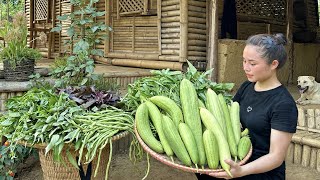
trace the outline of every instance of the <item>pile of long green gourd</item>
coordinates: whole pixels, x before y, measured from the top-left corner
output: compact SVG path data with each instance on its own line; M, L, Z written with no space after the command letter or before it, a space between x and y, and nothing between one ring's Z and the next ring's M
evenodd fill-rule
M230 101L229 106L222 94L218 94L210 88L207 89L205 102L199 99L199 96L193 83L187 79L183 79L180 84L180 96L181 108L171 99L165 96L154 96L141 103L137 109L135 118L137 131L144 142L154 151L161 154L164 153L171 158L175 155L184 165L189 166L195 165L197 169L199 164L204 168L207 164L210 169L218 169L220 164L223 169L232 177L230 171L230 167L224 160L233 158L242 160L248 153L251 147L251 143L247 133L242 133L243 137L241 137L241 130L239 108L239 103ZM158 136L153 136L152 132L149 124L153 124L156 130Z

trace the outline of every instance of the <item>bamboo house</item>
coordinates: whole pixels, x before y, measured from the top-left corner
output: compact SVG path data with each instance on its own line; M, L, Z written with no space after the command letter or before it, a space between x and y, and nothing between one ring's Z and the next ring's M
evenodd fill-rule
M199 69L217 68L216 77L221 76L225 56L231 56L227 49L230 38L234 39L231 43L238 42L236 48L244 48L238 40L243 40L252 34L281 32L297 42L308 43L319 40L319 33L317 34L319 22L317 0L235 0L231 1L199 0L100 0L96 5L97 11L105 11L106 15L95 20L109 25L113 30L107 33L109 38L95 47L104 51L104 57L97 59L97 62L106 63L114 65L156 69L169 68L177 70L185 69L187 60L191 62ZM25 0L25 10L29 20L30 32L30 45L41 50L44 56L53 58L64 54L68 49L63 42L68 39L66 31L70 22L59 22L57 16L69 13L74 9L70 4L70 0ZM38 36L40 32L45 32L48 38L47 43L43 44L31 40ZM51 28L55 27L57 23L63 23L63 30L59 33L50 32Z

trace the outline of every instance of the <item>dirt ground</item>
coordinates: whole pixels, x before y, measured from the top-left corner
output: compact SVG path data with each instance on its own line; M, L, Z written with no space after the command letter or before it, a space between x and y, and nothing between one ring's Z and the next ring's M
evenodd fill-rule
M147 161L145 160L133 165L129 159L127 152L121 152L113 156L113 157L110 169L109 178L111 180L125 180L129 179L134 180L140 180L144 177L147 166ZM147 180L172 180L170 179L179 180L197 180L194 174L170 168L169 166L163 164L152 158L150 158L150 163L151 167ZM320 180L320 173L313 169L302 167L301 165L291 164L287 164L287 180ZM43 180L41 167L39 161L35 159L29 159L25 164L21 171L17 174L18 176L15 180Z

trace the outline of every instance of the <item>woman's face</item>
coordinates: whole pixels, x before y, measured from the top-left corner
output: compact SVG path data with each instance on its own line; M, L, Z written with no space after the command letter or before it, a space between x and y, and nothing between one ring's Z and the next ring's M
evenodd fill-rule
M278 64L278 60L274 60L272 64L268 64L266 59L262 58L257 48L259 48L257 46L249 45L248 45L244 48L243 55L243 68L247 77L250 82L255 82L259 81L262 82L269 79L275 72L275 70Z

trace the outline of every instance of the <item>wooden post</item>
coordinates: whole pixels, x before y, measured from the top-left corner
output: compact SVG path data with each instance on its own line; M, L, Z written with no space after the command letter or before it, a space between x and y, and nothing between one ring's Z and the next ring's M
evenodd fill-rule
M135 16L131 17L133 18L132 29L132 51L134 54L135 50Z
M59 55L61 55L62 51L61 45L62 47L62 39L61 38L62 34L60 30L59 33ZM61 16L62 12L62 3L61 5L62 1L60 0L59 1L59 16Z
M120 11L119 13L120 9L119 5L120 7L119 0L117 0L117 20L121 19L120 18Z
M144 5L143 14L147 14L148 12L148 0L144 0Z
M34 28L34 22L33 24L34 20L34 0L30 0L30 7L29 5L30 10L29 8L30 13L29 26L30 28ZM34 31L30 30L29 40L30 44L29 42L29 47L31 47L32 49L33 45L33 32Z
M162 13L161 6L161 0L157 0L157 18L158 34L158 41L159 55L162 55L162 50L161 45L162 47L161 38L161 17Z
M209 14L208 19L209 23L209 38L208 42L207 61L207 69L213 69L213 71L211 75L209 75L209 79L213 81L217 81L218 71L218 65L217 67L218 61L218 3L217 1L219 0L210 0L209 3Z
M52 49L53 47L53 51L55 51L54 48L54 44L53 46L54 42L53 44L55 37L55 33L53 32L51 32L51 29L56 26L56 22L54 21L56 21L55 10L56 0L53 0L51 7L51 27L49 27L50 31L49 30L49 41L48 54L48 58L51 58Z
M287 27L287 31L286 35L288 43L288 53L289 71L290 71L289 76L287 81L287 85L293 83L294 65L293 53L294 51L294 44L292 39L293 37L292 33L293 21L293 0L287 0L287 9L286 13Z
M70 50L70 54L73 54L74 38L72 37L70 37L71 43ZM83 38L85 37L85 28L84 27L80 27L80 31L82 31L80 33ZM74 11L74 5L71 5L71 12L69 13L73 13ZM71 22L72 24L72 19Z
M105 8L106 12L105 17L105 25L110 26L110 19L111 15L110 6L110 0L106 0L105 3ZM104 47L104 55L107 56L110 51L110 44L109 46L110 40L110 32L107 28L106 36L107 34L107 39L105 40Z
M186 62L188 53L188 0L184 0L180 1L180 38L180 57L179 62Z

